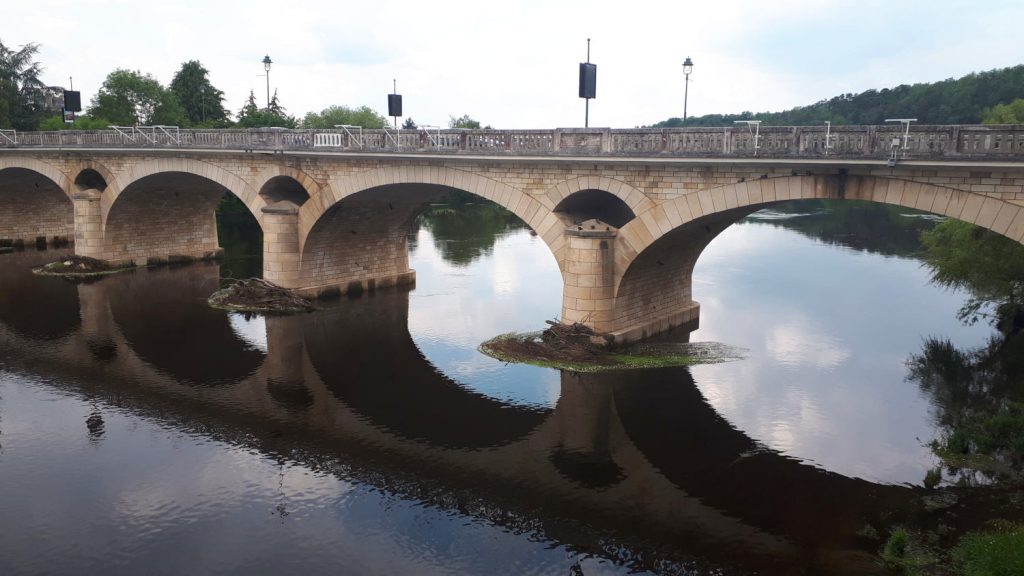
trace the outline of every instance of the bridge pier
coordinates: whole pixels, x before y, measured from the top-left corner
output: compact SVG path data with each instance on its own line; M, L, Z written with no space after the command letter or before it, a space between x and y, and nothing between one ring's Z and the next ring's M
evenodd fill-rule
M76 255L102 259L106 256L104 248L101 200L101 191L94 189L77 191L71 196L74 207L74 229L75 251Z
M562 322L566 324L582 323L600 332L609 332L613 330L615 243L617 232L615 228L597 220L589 220L577 225L571 226L565 230L567 248L564 262Z
M299 207L290 201L281 201L263 208L263 274L264 280L285 288L295 289L300 288Z

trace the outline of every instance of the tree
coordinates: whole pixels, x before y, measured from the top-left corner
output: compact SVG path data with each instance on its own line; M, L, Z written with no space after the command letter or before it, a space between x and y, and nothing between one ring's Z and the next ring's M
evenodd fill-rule
M276 92L270 103L269 107L260 109L256 103L255 94L251 91L245 104L239 112L236 126L242 128L273 127L295 128L297 124L295 118L287 115L284 108L279 103Z
M0 128L13 128L19 130L34 130L44 114L43 90L44 86L39 77L42 71L41 65L33 60L39 49L39 44L30 43L15 51L8 48L0 42Z
M924 261L931 270L932 281L944 287L968 290L971 295L958 314L962 321L973 323L984 317L998 327L1003 334L1014 334L1024 330L1024 248L1019 243L979 227L957 220L948 220L921 234L925 248Z
M481 125L479 121L472 119L468 114L458 118L450 115L449 128L456 129L481 129ZM491 129L490 125L483 128L486 129Z
M173 93L162 86L155 78L148 74L144 75L140 72L118 69L108 75L92 102L89 112L90 116L108 119L114 125L149 125L153 124L172 125L187 125L188 120L184 110Z
M62 116L53 116L43 120L39 123L38 130L45 131L70 130L103 130L108 128L110 123L104 119L87 116L79 116L73 124L65 122Z
M1007 104L1000 104L982 111L982 124L1020 124L1024 123L1024 99L1018 98Z
M350 125L373 129L383 128L387 122L385 117L367 106L352 108L346 106L332 105L318 113L312 112L307 113L302 122L303 128L319 129L332 128L337 125Z
M833 125L846 124L880 124L887 118L915 117L923 124L949 124L976 123L982 120L985 109L1009 102L1024 93L1024 64L1014 67L970 74L958 79L948 79L937 82L898 86L879 90L871 89L859 94L841 94L830 99L780 112L762 112L755 114L715 114L687 118L686 126L731 126L735 120L755 119L776 125L811 125L831 121ZM651 126L657 128L678 126L679 121L671 119Z
M190 125L223 126L229 122L229 113L224 107L224 93L212 85L208 77L208 71L198 60L192 60L184 63L174 77L169 88L183 108Z

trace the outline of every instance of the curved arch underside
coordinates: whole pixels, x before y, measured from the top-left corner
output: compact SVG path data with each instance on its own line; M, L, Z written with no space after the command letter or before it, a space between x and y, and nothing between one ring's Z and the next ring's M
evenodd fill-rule
M991 196L903 180L869 176L810 175L752 180L680 196L640 214L620 230L616 245L614 302L611 322L605 328L627 341L643 338L685 323L697 314L698 306L692 299L691 285L693 268L702 251L718 233L747 215L777 202L804 199L839 199L864 200L898 205L966 221L1024 243L1024 207Z
M409 269L408 237L417 216L429 203L441 199L451 188L435 185L398 184L373 189L349 196L335 204L320 217L308 235L301 253L299 269L299 286L316 290L338 290L349 293L412 282L415 274Z
M62 188L48 176L28 168L0 168L0 241L11 242L15 241L32 242L41 237L49 241L58 238L71 239L74 235L74 211L72 203Z
M197 175L179 172L168 172L151 175L135 181L121 192L111 207L104 224L104 259L120 262L130 261L140 264L155 261L210 257L218 252L218 243L215 212L218 203L223 196L231 191L218 183Z

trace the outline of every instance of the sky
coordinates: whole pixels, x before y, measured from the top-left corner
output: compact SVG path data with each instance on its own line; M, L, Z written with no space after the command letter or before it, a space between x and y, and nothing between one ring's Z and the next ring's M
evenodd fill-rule
M198 59L209 71L212 84L225 92L227 109L237 113L252 90L261 104L266 100L265 54L274 60L268 81L289 113L298 116L334 105L369 106L385 115L393 79L403 97L404 112L419 124L446 126L451 117L467 115L495 128L544 129L584 125L584 101L578 98L578 64L586 60L587 38L591 39L591 61L597 64L597 98L590 102L590 126L623 128L647 125L682 114L684 95L683 61L688 55L694 62L688 90L688 115L781 110L847 93L963 76L968 73L1017 65L1024 61L1018 26L1024 19L1024 3L1017 0L659 0L517 0L505 1L313 0L228 2L183 0L144 2L137 0L11 0L1 10L0 42L13 49L35 41L46 84L67 86L70 76L87 104L110 72L122 68L150 73L167 86L183 62Z

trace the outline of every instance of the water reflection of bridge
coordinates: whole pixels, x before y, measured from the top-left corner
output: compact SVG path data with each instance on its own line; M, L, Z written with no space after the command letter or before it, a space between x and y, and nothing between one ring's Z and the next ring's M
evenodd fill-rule
M227 315L201 304L218 283L217 266L197 265L178 269L144 270L95 283L74 285L20 271L0 275L0 290L11 296L0 309L0 359L10 368L51 376L58 384L93 396L111 398L142 413L160 412L189 427L199 423L214 434L276 454L303 452L310 466L339 459L363 474L362 481L520 530L536 529L571 546L600 553L604 536L651 549L691 550L726 565L734 563L784 572L861 573L876 570L870 555L858 549L856 531L884 515L897 519L913 495L907 488L879 485L822 471L766 450L715 413L699 392L685 368L601 375L562 374L561 395L554 410L513 406L468 390L437 371L416 348L407 329L408 293L396 291L310 315L266 318L266 352L239 337ZM603 537L564 528L575 521L598 527ZM38 254L5 256L5 263L26 263Z

